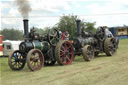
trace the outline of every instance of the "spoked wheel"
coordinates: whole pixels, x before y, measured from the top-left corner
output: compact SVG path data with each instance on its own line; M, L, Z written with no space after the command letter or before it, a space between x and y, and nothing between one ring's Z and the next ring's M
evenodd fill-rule
M45 66L52 66L57 62L54 60L45 60L44 63Z
M41 51L37 49L33 49L29 51L27 57L27 64L31 71L32 70L33 71L40 70L44 64L44 57Z
M24 68L25 63L25 59L21 52L18 50L17 50L13 52L11 56L9 56L8 61L9 67L13 70L20 70Z
M56 29L51 29L50 31L49 29L48 35L48 39L49 43L53 46L56 46L59 41L59 31Z
M62 40L60 41L59 42L56 47L55 52L55 56L58 63L58 64L63 65L71 64L74 57L74 53L72 45L69 41Z
M82 50L82 54L85 61L91 61L94 57L94 51L93 47L89 45L85 45L83 49Z
M106 38L105 42L104 43L104 50L107 56L111 56L116 53L117 50L116 41L114 38Z

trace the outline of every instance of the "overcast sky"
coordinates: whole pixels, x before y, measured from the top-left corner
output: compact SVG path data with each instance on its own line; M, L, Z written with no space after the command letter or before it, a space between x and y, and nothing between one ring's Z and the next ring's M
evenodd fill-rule
M29 0L31 5L32 10L29 15L29 23L30 27L36 26L35 27L43 28L47 26L54 26L59 20L61 15L70 15L68 14L78 15L80 19L84 19L85 21L92 22L96 22L96 27L105 25L109 27L118 26L128 25L128 1L126 0ZM0 6L0 11L1 20L0 25L2 29L5 28L18 28L23 29L22 22L23 19L17 8L17 7L14 1L16 0L0 0L1 1Z

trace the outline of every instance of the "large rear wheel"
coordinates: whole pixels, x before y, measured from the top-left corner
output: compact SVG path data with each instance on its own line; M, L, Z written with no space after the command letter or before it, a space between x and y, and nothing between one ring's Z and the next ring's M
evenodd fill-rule
M116 44L116 40L113 38L106 38L105 42L104 43L104 52L105 52L107 56L111 56L116 53L117 48Z
M55 56L58 63L58 64L63 65L71 64L74 57L74 53L72 45L69 41L63 40L59 41L59 42L56 47L55 50Z
M37 49L33 49L29 51L27 57L27 64L30 70L34 71L39 70L41 69L44 64L44 57L41 51Z

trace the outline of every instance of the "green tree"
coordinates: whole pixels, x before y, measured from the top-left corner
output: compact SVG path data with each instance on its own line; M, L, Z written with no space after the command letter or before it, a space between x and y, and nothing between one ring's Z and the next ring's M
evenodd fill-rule
M87 31L96 32L96 28L94 27L96 23L96 22L91 23L89 22L82 22L84 23L82 27L83 27L83 30Z
M68 16L62 16L60 19L59 23L57 24L59 29L63 32L66 31L68 31L70 35L70 36L74 36L74 35L76 32L76 22L77 16L74 16L70 15Z
M23 38L23 32L19 30L15 29L6 29L8 28L1 30L1 34L3 35L3 40L22 40Z
M76 34L77 29L76 22L76 20L79 18L77 16L71 15L65 16L65 15L61 17L59 23L57 23L58 27L62 32L67 31L68 31L71 37L75 36ZM93 26L95 26L95 22L93 23L88 22L84 22L84 20L82 20L80 26L81 24L81 29L84 29L86 31L95 31L95 27Z

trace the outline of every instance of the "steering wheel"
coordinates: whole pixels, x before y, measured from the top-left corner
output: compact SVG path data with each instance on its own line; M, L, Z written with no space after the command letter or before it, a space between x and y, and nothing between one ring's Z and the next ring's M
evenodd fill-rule
M105 29L102 27L101 27L97 29L96 34L97 38L101 41L103 41L105 38Z
M49 45L56 46L59 41L59 31L56 29L50 29L48 32L48 42L51 44Z

